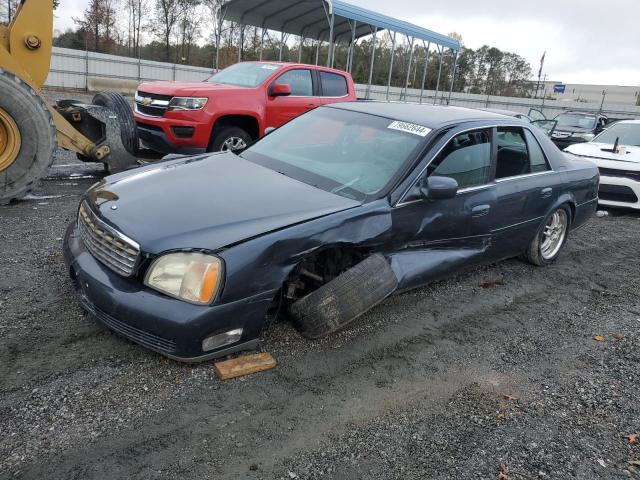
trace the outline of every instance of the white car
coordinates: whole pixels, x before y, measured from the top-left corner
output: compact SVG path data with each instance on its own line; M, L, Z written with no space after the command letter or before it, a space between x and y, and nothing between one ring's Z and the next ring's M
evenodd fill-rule
M629 120L615 123L589 142L576 144L567 147L564 151L594 161L599 168L600 173L599 204L617 207L628 207L640 210L640 120Z

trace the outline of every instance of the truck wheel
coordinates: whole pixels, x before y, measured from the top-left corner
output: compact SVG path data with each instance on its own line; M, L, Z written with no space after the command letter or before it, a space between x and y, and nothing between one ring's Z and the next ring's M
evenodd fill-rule
M113 111L116 115L120 124L121 137L123 145L130 154L136 156L139 149L139 138L136 124L132 109L126 99L120 93L109 91L97 93L93 98L92 103L94 105L105 107Z
M567 206L563 205L550 214L545 220L541 228L533 239L524 253L524 257L528 262L538 266L545 266L554 262L558 257L566 241L571 221L571 212Z
M29 85L23 82L15 75L0 68L0 129L0 204L6 204L12 200L21 198L30 192L41 178L45 177L53 160L56 132L52 117L43 100Z
M221 127L212 137L212 139L208 149L209 152L228 151L233 151L242 150L250 146L253 141L252 137L243 129L239 127Z
M323 337L345 326L383 300L397 289L397 279L388 262L382 254L376 254L369 257L311 293L293 303L289 308L289 313L293 316L295 326L303 336L312 339Z

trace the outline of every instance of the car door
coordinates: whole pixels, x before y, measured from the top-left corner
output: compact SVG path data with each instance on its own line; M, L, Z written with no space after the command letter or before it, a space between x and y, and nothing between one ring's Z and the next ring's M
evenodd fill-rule
M320 101L317 93L317 88L314 84L314 76L310 69L298 68L286 71L276 78L271 84L269 89L276 84L286 84L290 86L291 90L291 95L287 96L270 96L268 92L266 111L267 117L267 127L277 128L298 116L316 107Z
M498 215L495 229L492 234L493 242L492 257L497 259L510 257L523 251L536 233L542 220L547 214L558 194L561 180L551 169L543 150L532 131L528 128L516 126L502 126L496 128L494 137L496 145L495 166L495 179Z
M392 257L392 263L400 279L401 288L410 288L450 274L464 267L483 262L491 243L490 234L494 221L496 199L495 186L491 181L491 129L478 129L456 134L435 148L438 153L427 154L434 157L418 178L416 182L400 200L392 211L394 253ZM443 200L428 200L421 194L419 186L424 179L432 176L449 177L458 181L459 189L454 198Z

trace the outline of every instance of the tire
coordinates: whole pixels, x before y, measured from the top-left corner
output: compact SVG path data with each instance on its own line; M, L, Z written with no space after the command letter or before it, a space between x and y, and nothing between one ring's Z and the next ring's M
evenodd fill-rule
M208 150L210 152L226 151L225 143L234 138L243 141L245 146L243 148L250 146L254 142L250 134L240 127L232 127L222 127L212 135L212 138Z
M121 137L123 145L130 154L136 156L139 150L139 138L136 124L132 109L126 99L120 93L109 91L97 93L93 98L92 103L94 105L105 107L113 111L116 115L120 123Z
M35 90L25 83L17 76L0 68L0 109L3 113L5 123L3 127L6 136L10 129L9 124L19 133L19 140L7 142L4 147L8 149L11 144L15 145L15 152L5 155L0 172L0 204L6 204L13 200L20 199L29 193L37 184L39 180L45 177L52 162L56 143L56 131L52 117L44 101ZM4 150L0 154L3 159L3 152L9 152Z
M571 209L566 205L562 205L547 216L535 236L530 243L523 256L525 260L534 265L539 266L546 266L556 261L560 254L567 240L571 222ZM550 251L545 254L543 250L544 242L546 235L546 231L550 223L556 214L564 217L566 221L563 225L560 233L561 237L559 243Z
M289 308L289 313L293 317L295 326L304 337L314 339L323 337L342 328L386 298L396 290L398 284L396 276L384 256L380 254L376 254L369 257L316 290L295 302Z

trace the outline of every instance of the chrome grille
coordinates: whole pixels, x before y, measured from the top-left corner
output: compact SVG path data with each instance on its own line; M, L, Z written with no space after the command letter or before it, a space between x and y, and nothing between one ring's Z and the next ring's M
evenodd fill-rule
M159 117L163 117L168 108L170 102L173 96L155 94L139 91L135 94L135 107L137 112L148 116Z
M140 249L138 244L98 219L85 202L81 203L78 216L78 228L82 239L86 247L95 258L115 272L127 278L133 274L139 258Z

